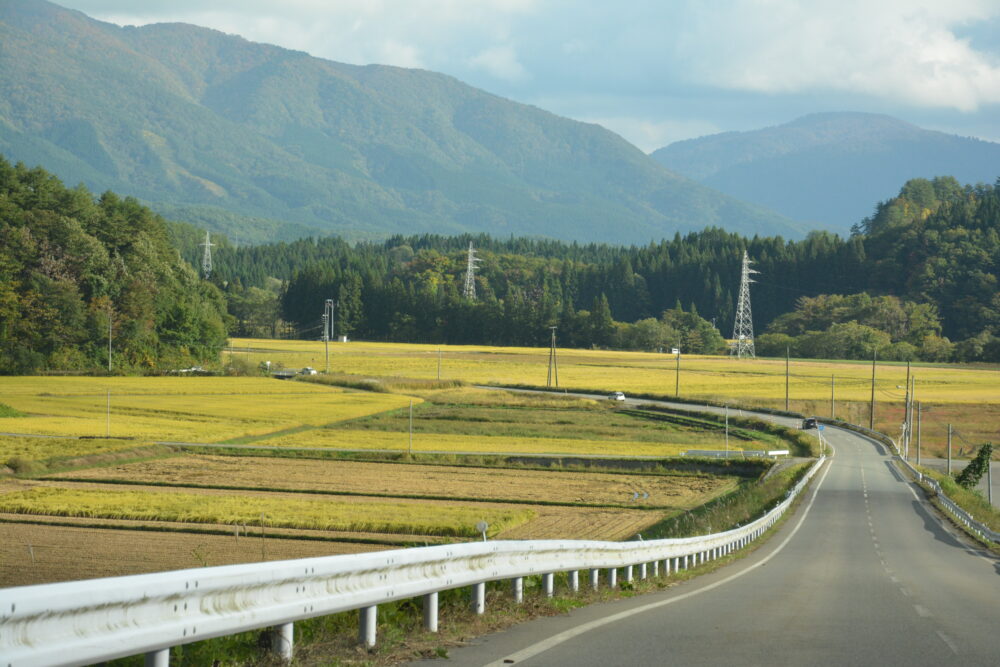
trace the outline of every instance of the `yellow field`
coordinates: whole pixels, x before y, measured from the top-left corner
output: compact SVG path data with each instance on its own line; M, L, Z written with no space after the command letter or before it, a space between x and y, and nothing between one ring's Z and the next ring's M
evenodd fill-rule
M611 441L564 438L530 438L414 433L412 439L412 452L453 452L574 455L595 455L621 457L638 456L676 456L692 447L686 444ZM372 450L389 450L406 451L410 449L409 434L404 432L334 429L315 429L292 434L268 438L255 444L280 447L294 447Z
M475 346L448 346L350 342L331 345L331 370L361 374L437 378L438 349L441 353L441 377L477 383L546 384L548 349ZM676 358L668 354L567 349L558 351L560 386L674 395ZM735 360L727 357L683 356L681 360L680 395L687 398L783 399L785 395L785 360ZM795 399L829 400L831 376L835 377L836 400L866 401L870 399L871 362L791 361L790 398ZM1000 387L996 370L921 365L913 367L919 399L930 402L965 402L1000 403ZM254 339L233 339L233 355L251 358L255 363L267 359L284 362L288 367L316 366L322 358L322 342ZM905 364L878 363L876 375L876 401L902 401L906 372Z
M40 434L134 437L152 440L215 442L306 426L317 426L402 407L409 404L410 398L397 395L350 391L320 385L263 378L169 377L12 377L3 379L3 402L28 415L18 418L0 418L0 432ZM108 417L108 390L110 394L110 424Z
M223 485L264 490L277 488L299 491L322 491L359 494L431 495L444 497L600 504L628 504L690 509L737 487L737 479L699 475L639 475L585 471L554 472L550 471L433 465L213 456L195 455L72 472L61 475L83 480L168 484Z
M237 525L260 525L261 521L267 526L342 531L399 533L437 535L476 536L475 525L480 519L489 522L491 532L499 532L530 520L535 512L526 508L477 507L438 505L430 512L426 506L409 502L352 502L328 499L272 498L256 495L211 494L210 502L205 494L164 491L111 491L89 488L40 487L0 494L0 512L57 516L115 518Z
M40 438L9 436L0 436L0 464L13 459L22 459L30 461L39 461L60 457L74 457L136 449L149 444L130 440L83 439L69 438Z

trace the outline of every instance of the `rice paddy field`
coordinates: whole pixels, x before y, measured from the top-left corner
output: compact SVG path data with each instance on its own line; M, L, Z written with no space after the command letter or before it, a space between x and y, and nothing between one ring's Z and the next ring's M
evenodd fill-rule
M0 437L0 531L0 586L367 550L475 539L474 524L486 519L493 539L549 538L627 539L662 521L753 483L760 471L655 467L538 469L506 455L599 457L626 460L636 456L667 460L689 449L722 449L726 439L721 424L704 417L683 418L606 401L555 395L539 396L477 388L477 384L545 385L548 349L449 347L351 342L331 345L331 371L352 375L351 386L372 386L373 391L259 377L176 377L130 378L41 377L0 379L0 432L19 434ZM679 373L673 356L592 350L559 350L560 387L669 396L758 406L785 407L785 361L682 356ZM945 423L956 424L956 450L971 454L977 441L995 438L1000 409L1000 379L995 368L913 367L922 408L925 457L942 451ZM792 410L867 424L871 385L870 363L792 361L788 401ZM322 343L239 339L226 355L292 367L324 367ZM898 435L906 367L879 363L876 369L876 428ZM731 449L786 449L786 435L730 425Z
M350 342L331 344L330 371L383 376L437 378L439 355L441 378L457 379L476 384L515 384L546 385L549 349ZM559 349L558 354L559 385L563 387L673 395L677 386L676 357L666 354L597 350ZM783 400L785 395L785 359L737 359L715 356L681 355L678 395L688 398L743 400ZM836 400L866 402L870 399L872 362L792 360L790 367L789 395L796 400L829 401L833 377ZM977 403L1000 404L1000 375L997 368L923 364L913 367L920 399L934 403ZM234 339L227 355L246 357L256 363L265 360L279 361L290 367L312 366L323 368L323 343L309 341ZM878 362L876 370L876 401L899 401L903 400L907 365L896 362Z
M166 441L213 442L326 424L400 407L421 399L383 393L350 391L341 388L264 378L194 377L11 377L2 379L0 400L26 416L0 418L0 432L94 437L107 436Z
M0 542L22 568L0 566L0 586L141 572L163 567L188 567L271 558L246 543L251 539L279 544L283 557L312 556L325 544L328 553L477 539L476 522L486 521L492 538L513 539L549 538L626 539L665 519L750 484L763 469L694 471L629 469L542 469L508 461L497 453L615 457L670 456L687 449L722 446L720 424L689 419L683 423L601 401L560 396L537 396L465 387L420 390L420 396L347 390L310 383L251 378L17 378L2 400L25 416L10 418L14 432L58 430L101 417L99 383L117 380L122 429L131 428L136 439L0 436L0 459L20 476L0 478ZM783 448L774 434L732 428L733 448ZM185 547L163 551L162 543L174 534ZM198 440L203 444L153 444L161 441ZM98 565L111 548L125 552Z
M682 355L679 373L675 356L663 354L594 350L559 349L559 383L562 387L670 396L677 395L685 399L736 403L749 407L785 408L785 359L736 359L712 356ZM545 386L548 369L548 350L536 348L503 348L483 346L444 346L353 342L331 344L330 369L347 373L432 378L440 377L479 384L519 384ZM968 457L982 442L1000 442L1000 367L987 365L914 364L910 370L916 381L915 397L922 405L922 441L925 456L946 457L947 424L954 425L953 453ZM872 380L872 362L792 360L789 365L788 394L790 410L826 417L834 416L867 426L869 421ZM906 363L879 361L875 369L875 427L893 437L899 437L907 373ZM256 360L273 359L292 367L322 363L322 342L233 339L229 354Z

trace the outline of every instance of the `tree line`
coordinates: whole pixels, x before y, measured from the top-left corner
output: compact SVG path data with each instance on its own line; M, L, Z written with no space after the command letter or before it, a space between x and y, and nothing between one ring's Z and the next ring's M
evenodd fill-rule
M375 340L546 346L552 325L565 345L656 349L678 346L693 353L723 350L722 336L731 334L743 251L748 252L758 273L751 290L754 320L761 354L840 358L869 358L877 348L885 358L964 361L999 360L1000 299L996 283L1000 262L1000 193L995 185L962 186L951 177L909 180L895 197L878 204L872 216L860 222L847 239L819 230L796 242L776 237L745 237L713 228L641 246L565 243L543 239L421 235L350 244L336 238L304 239L294 242L237 248L223 242L216 255L215 279L227 296L235 334L318 336L324 299L337 300L336 334ZM461 297L469 241L481 260L476 273L477 300ZM197 250L192 243L186 252L194 258Z
M43 169L12 165L0 156L0 373L29 373L48 370L94 371L108 368L109 336L112 372L143 372L162 368L181 367L217 359L226 338L226 302L219 288L200 279L170 243L165 222L132 198L122 199L110 191L96 198L82 186L70 189Z
M953 178L911 179L895 197L883 202L846 237L815 231L802 240L742 236L713 228L640 246L565 243L543 239L416 235L350 244L338 238L308 238L293 242L239 247L216 235L212 279L202 281L192 267L200 265L203 232L185 223L168 223L134 200L108 192L96 198L83 187L68 188L44 171L0 162L0 372L106 368L109 323L114 368L141 371L213 360L228 335L321 338L324 300L335 299L334 334L370 340L544 346L554 325L560 345L712 353L725 351L724 335L731 333L743 251L749 254L758 273L751 291L759 354L835 358L881 358L1000 362L1000 297L996 286L1000 262L1000 186L961 186ZM475 275L476 300L461 295L469 242L480 258Z

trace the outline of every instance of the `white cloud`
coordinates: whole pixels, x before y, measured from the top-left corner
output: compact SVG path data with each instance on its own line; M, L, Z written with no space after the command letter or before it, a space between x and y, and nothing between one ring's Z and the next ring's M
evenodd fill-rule
M526 77L526 70L518 60L516 51L509 45L501 45L482 50L468 61L472 68L485 71L496 78L508 81L519 81Z
M1000 15L1000 4L984 0L877 0L815 0L809 3L786 0L736 0L726 13L696 9L691 31L686 31L678 47L692 67L693 78L724 87L768 93L841 91L909 102L916 105L946 107L969 111L982 105L1000 103L1000 59L975 50L955 33L956 27Z

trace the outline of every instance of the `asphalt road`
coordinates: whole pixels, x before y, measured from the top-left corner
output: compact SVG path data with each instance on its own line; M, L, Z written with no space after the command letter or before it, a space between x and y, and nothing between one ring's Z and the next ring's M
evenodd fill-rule
M836 452L795 513L768 542L747 558L659 593L578 609L567 615L536 620L474 641L469 646L450 651L448 661L418 663L455 666L510 665L564 666L655 665L942 665L1000 665L1000 560L967 544L923 501L920 491L901 478L884 448L856 434L828 427L823 433Z

